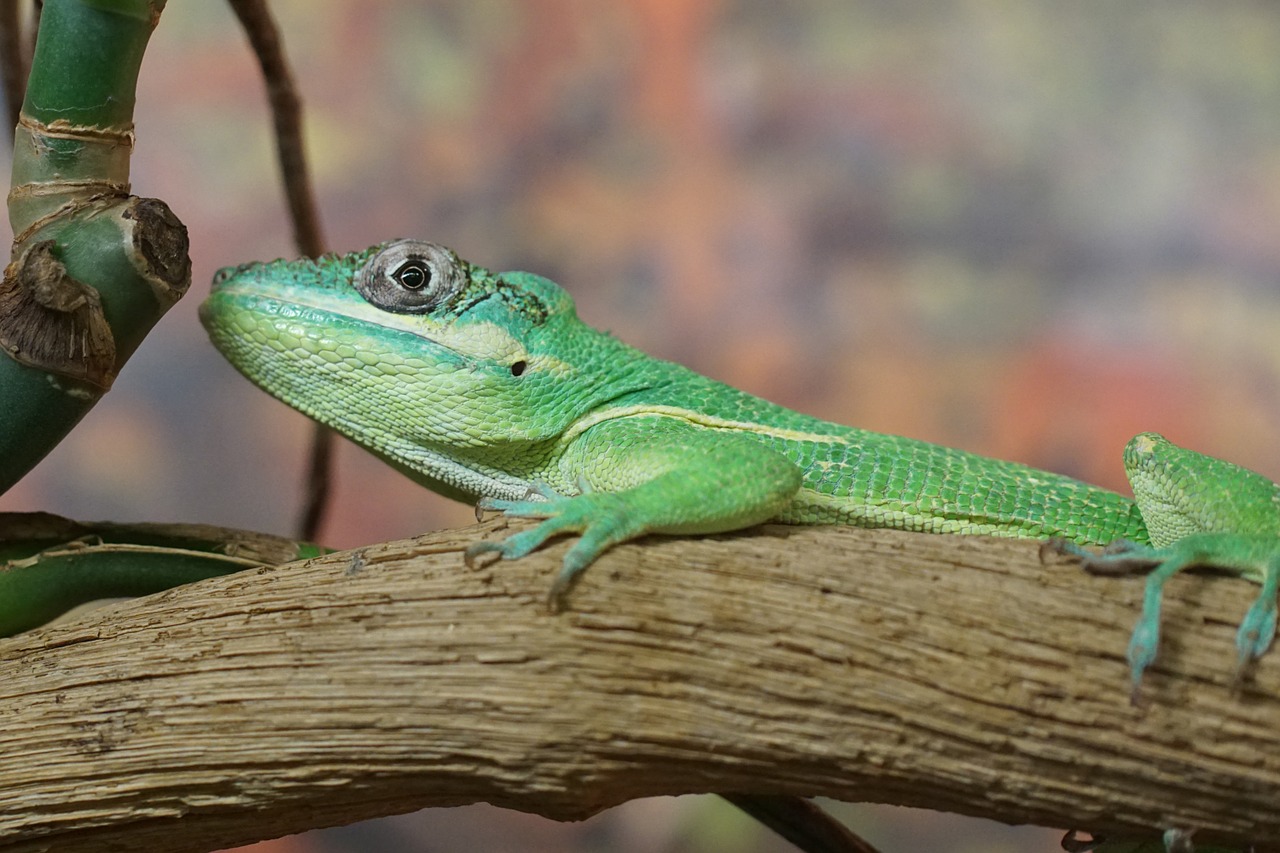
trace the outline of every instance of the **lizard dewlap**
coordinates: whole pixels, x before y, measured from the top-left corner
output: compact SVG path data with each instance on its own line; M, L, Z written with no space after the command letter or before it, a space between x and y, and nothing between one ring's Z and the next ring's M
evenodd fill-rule
M220 271L200 314L214 346L248 379L291 406L342 433L430 489L512 515L545 519L539 526L499 542L477 542L467 553L519 558L558 534L578 534L551 593L558 603L571 581L610 546L648 533L693 534L734 530L766 521L799 524L844 524L928 532L1066 540L1077 545L1133 544L1114 558L1158 565L1130 656L1135 682L1155 655L1160 584L1187 565L1215 565L1264 583L1262 596L1245 620L1239 643L1242 661L1262 654L1275 631L1276 576L1280 574L1280 499L1260 510L1251 502L1212 502L1212 489L1188 492L1198 520L1191 530L1177 519L1178 538L1154 549L1149 531L1164 530L1172 495L1207 478L1245 478L1252 489L1280 489L1261 476L1146 437L1143 448L1175 458L1152 490L1142 478L1138 504L1121 495L1056 474L910 439L864 431L799 414L639 351L579 321L567 292L545 278L525 272L492 273L429 241L397 240L345 255L244 265ZM1275 538L1275 548L1259 561L1257 535ZM1177 550L1183 537L1196 539L1194 556ZM1100 567L1112 556L1089 556Z

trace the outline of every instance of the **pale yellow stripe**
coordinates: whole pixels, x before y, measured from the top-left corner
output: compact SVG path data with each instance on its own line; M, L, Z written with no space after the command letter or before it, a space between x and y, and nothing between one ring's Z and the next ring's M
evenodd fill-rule
M847 443L846 436L841 436L784 429L753 422L738 421L714 417L697 411L675 406L639 404L607 409L587 415L573 424L563 437L563 441L570 441L591 427L608 420L639 415L649 415L676 418L701 427L733 430L785 440L819 443Z

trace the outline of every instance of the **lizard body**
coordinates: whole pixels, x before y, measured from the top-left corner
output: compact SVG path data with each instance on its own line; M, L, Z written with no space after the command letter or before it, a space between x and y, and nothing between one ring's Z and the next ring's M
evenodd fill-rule
M769 521L800 524L839 524L1036 539L1061 538L1096 570L1154 567L1129 653L1134 689L1157 652L1160 593L1167 577L1194 565L1221 567L1264 585L1236 641L1241 667L1265 651L1275 632L1276 585L1280 582L1280 487L1261 475L1174 445L1152 433L1139 434L1127 447L1124 460L1137 500L1062 476L929 443L842 426L795 412L640 352L578 320L570 297L553 282L527 272L492 273L433 243L400 239L339 257L242 265L222 270L200 314L215 346L249 379L290 405L337 430L435 491L510 515L543 518L542 524L500 542L478 542L468 550L468 562L487 552L518 559L557 534L579 534L552 589L552 603L607 547L647 533L691 534L727 531ZM1078 547L1119 542L1129 543L1099 557Z

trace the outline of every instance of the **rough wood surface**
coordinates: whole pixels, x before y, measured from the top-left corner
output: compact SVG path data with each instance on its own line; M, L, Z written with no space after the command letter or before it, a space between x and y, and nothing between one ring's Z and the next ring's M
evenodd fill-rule
M717 791L802 794L920 806L1023 823L1117 831L1167 825L1203 827L1196 841L1252 839L1268 850L1280 843L1280 659L1266 659L1241 696L1229 693L1233 628L1257 589L1249 584L1204 576L1179 577L1169 590L1162 657L1148 677L1145 709L1128 705L1123 650L1137 610L1141 581L1087 577L1071 564L1042 565L1034 543L827 528L794 528L695 540L651 540L613 550L587 573L563 615L548 615L542 601L564 544L523 560L467 571L459 552L478 532L467 528L202 582L0 642L0 851L200 851L427 806L485 802L571 820L639 796Z

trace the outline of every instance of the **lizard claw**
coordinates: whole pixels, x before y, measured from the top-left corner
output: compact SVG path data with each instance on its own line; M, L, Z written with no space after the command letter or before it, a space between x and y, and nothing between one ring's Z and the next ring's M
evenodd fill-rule
M1041 563L1048 563L1051 555L1065 556L1082 559L1091 554L1087 550L1061 537L1053 537L1041 543L1038 555Z
M473 543L464 550L464 563L468 569L475 569L479 567L479 558L485 553L498 553L497 559L502 559L505 555L503 551L505 543L486 540Z

